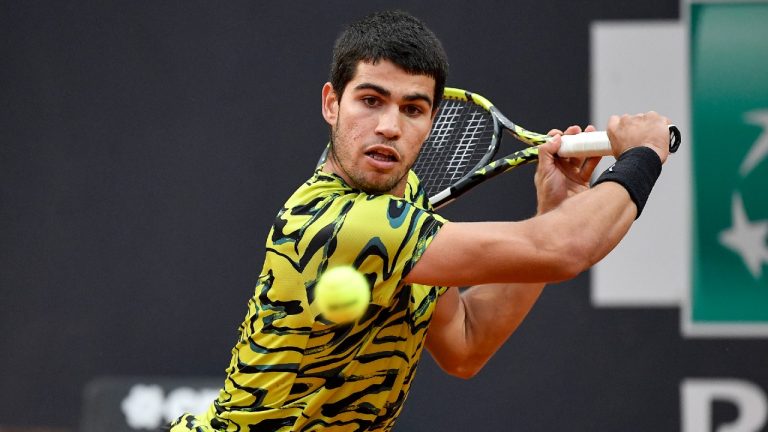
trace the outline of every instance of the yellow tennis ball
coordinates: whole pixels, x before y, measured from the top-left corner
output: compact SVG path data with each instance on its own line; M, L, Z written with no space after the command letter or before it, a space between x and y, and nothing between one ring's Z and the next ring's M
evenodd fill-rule
M351 266L339 266L327 270L319 279L315 288L315 297L314 301L319 311L327 319L336 323L346 323L358 320L366 311L370 301L370 291L368 282L364 275Z

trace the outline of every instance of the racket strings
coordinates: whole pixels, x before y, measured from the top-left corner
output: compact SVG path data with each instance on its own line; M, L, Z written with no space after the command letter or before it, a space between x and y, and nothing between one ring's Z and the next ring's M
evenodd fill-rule
M489 157L493 149L494 122L491 114L483 108L468 101L444 99L430 135L423 145L419 158L415 164L414 168L426 191L428 197L449 187L471 172Z

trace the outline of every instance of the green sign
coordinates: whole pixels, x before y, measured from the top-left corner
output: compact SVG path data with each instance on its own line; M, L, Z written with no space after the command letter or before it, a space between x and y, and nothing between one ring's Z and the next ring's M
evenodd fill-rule
M690 23L692 126L691 150L693 166L693 241L692 284L689 309L691 328L709 329L713 333L768 336L768 2L691 3Z

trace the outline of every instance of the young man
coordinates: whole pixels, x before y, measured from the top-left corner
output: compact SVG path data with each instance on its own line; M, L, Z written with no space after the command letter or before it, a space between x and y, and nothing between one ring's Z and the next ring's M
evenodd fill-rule
M328 161L290 197L277 216L267 241L264 268L248 307L220 395L205 415L184 415L173 425L172 431L208 431L391 430L401 410L424 346L447 372L464 378L474 375L519 325L547 282L572 278L602 258L620 241L640 211L667 155L667 120L655 113L611 118L608 129L615 154L622 158L591 190L587 184L599 158L587 160L557 158L558 138L542 147L535 179L538 197L538 215L523 222L451 223L433 212L411 168L429 131L445 84L447 60L438 40L421 22L404 13L388 12L370 16L349 27L336 43L330 81L322 89L322 113L331 128L331 144ZM317 277L327 268L353 264L372 284L372 301L365 315L355 323L342 325L329 322L312 307ZM572 125L565 133L579 133L581 128ZM473 286L460 295L457 286Z

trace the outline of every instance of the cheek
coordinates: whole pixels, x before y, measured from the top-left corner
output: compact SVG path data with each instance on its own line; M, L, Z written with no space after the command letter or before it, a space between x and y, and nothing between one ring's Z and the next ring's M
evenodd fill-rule
M431 122L425 126L421 126L416 133L415 141L417 142L418 146L418 151L429 136L431 131Z
M430 127L426 129L427 130L423 133L421 141L422 143L427 140L431 132L431 124L430 122Z
M350 120L346 117L340 117L336 124L334 133L336 141L340 141L339 144L348 145L354 138L356 134L354 127L355 122Z
M430 133L433 125L432 118L427 118L429 119L424 119L420 120L416 126L416 129L421 133L422 137L422 142L426 140Z
M369 118L360 115L356 116L354 114L347 115L337 123L337 129L341 135L351 140L359 140L365 133L367 131L373 130L373 125L371 127Z
M421 150L423 146L423 140L419 141L415 141L409 145L408 154L408 163L412 165L418 157Z

